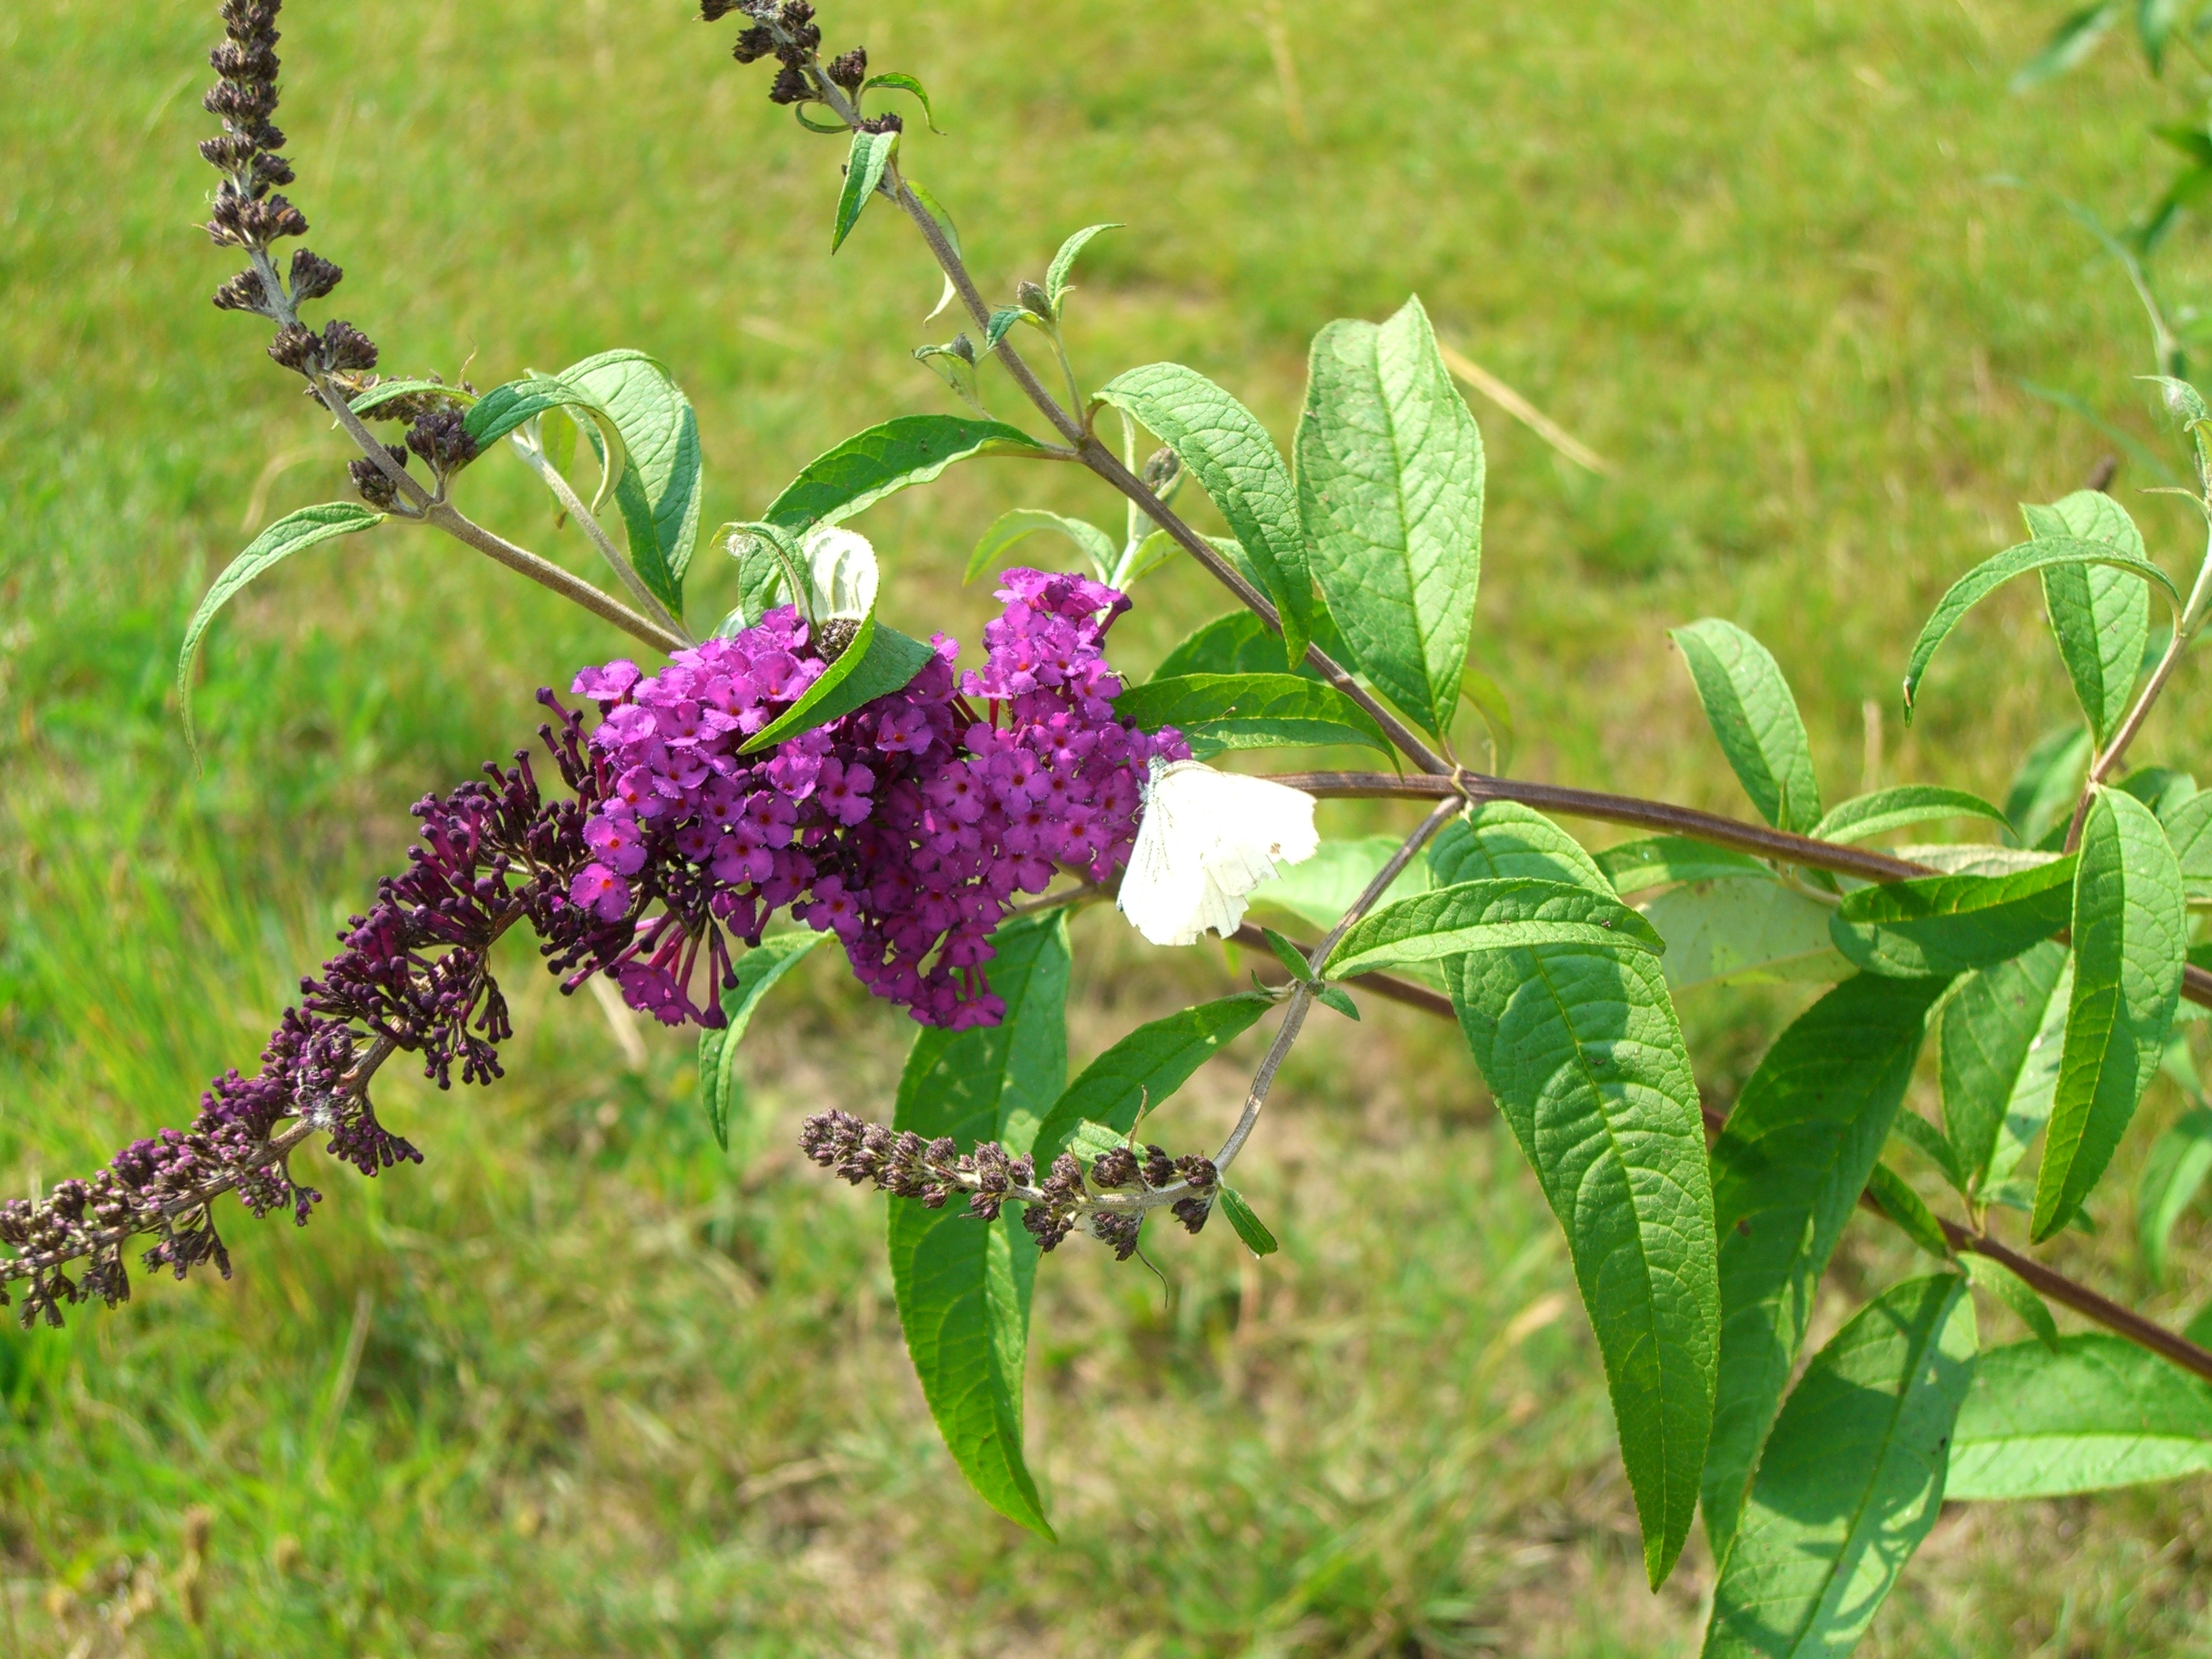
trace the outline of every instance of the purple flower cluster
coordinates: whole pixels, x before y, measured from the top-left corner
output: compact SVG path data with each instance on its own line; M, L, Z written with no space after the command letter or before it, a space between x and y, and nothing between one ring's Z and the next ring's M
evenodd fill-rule
M671 1023L720 1024L718 1009L695 1006L687 989L702 928L717 981L728 981L718 923L752 944L776 909L838 934L862 982L923 1023L955 1029L997 1021L1005 1011L977 970L991 954L988 939L1019 893L1040 893L1063 866L1103 880L1128 855L1150 759L1188 755L1177 733L1146 734L1115 719L1120 683L1103 658L1104 634L1129 602L1116 591L1079 577L1015 568L1004 574L1004 613L987 626L984 667L955 677L956 644L939 634L933 657L908 687L750 757L741 747L797 701L823 670L795 611L781 609L738 635L684 651L653 677L621 660L579 674L573 690L599 701L605 717L590 740L610 784L582 830L593 855L569 887L571 902L610 926L630 925L636 942L611 969L628 1003ZM669 908L647 920L655 896Z

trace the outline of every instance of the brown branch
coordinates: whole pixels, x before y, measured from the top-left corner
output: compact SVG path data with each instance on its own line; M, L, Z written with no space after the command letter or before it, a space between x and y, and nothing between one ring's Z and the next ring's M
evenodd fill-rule
M1457 780L1350 772L1273 775L1271 780L1322 798L1407 798L1429 799L1462 793L1473 801L1505 800L1572 816L1680 836L1764 858L1882 883L1939 873L1931 867L1874 850L1815 839L1666 803L1564 787L1462 773ZM2212 1008L2212 972L2191 964L2185 968L2182 996L2192 1002Z

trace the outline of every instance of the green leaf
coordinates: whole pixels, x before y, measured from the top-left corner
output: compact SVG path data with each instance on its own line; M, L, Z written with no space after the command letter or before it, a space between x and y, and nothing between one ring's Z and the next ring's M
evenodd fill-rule
M1241 1240L1256 1258L1275 1254L1279 1248L1278 1242L1243 1198L1234 1189L1224 1185L1218 1188L1218 1198L1220 1207Z
M2178 1005L2188 942L2188 921L2179 866L2166 836L2148 808L2124 793L2106 788L2099 793L2084 823L2074 896L2072 930L2075 968L2057 1085L2039 1176L2032 1237L2041 1243L2063 1226L2101 1176L2162 1056Z
M2063 1337L2055 1353L2036 1341L1999 1347L1984 1354L1954 1431L1948 1497L1966 1500L2055 1497L2212 1471L2212 1388L2160 1357L2118 1337L2093 1334Z
M848 519L898 489L933 481L953 464L978 455L1035 453L1045 447L1018 428L996 421L944 415L899 416L852 436L811 462L778 496L763 515L767 520L795 532Z
M1048 307L1055 322L1061 318L1073 266L1083 250L1094 237L1107 230L1126 227L1117 222L1091 225L1070 235L1063 243L1049 264L1044 286Z
M2173 29L2181 21L2182 0L2139 0L2137 13L2138 34L2147 59L2154 76L2162 74L2164 51Z
M1284 657L1282 641L1258 615L1248 610L1239 610L1206 623L1177 644L1153 672L1155 680L1200 673L1280 672ZM1320 672L1302 659L1293 672L1302 678L1321 679Z
M1138 1027L1096 1058L1052 1104L1036 1135L1034 1152L1041 1169L1069 1146L1079 1125L1086 1121L1102 1124L1120 1135L1132 1132L1141 1112L1156 1109L1171 1097L1206 1060L1249 1028L1274 1005L1272 999L1258 993L1246 993L1206 1003Z
M1282 913L1323 931L1332 928L1403 844L1401 836L1381 836L1347 841L1323 841L1314 855L1295 866L1285 867L1251 895L1252 908ZM1387 890L1381 902L1384 904L1427 890L1431 884L1428 865L1416 860L1405 869Z
M1003 306L994 310L987 321L983 349L987 352L994 351L1013 326L1026 320L1035 324L1040 321L1020 306Z
M1893 1127L1893 1137L1905 1141L1935 1165L1954 1189L1965 1194L1968 1186L1966 1171L1944 1131L1912 1110L1900 1110Z
M1966 977L1945 1005L1941 1021L1941 1071L1942 1108L1948 1138L1958 1153L1963 1172L1976 1187L2006 1178L2047 1120L2056 1088L2071 978L2069 951L2054 941L2045 941L2013 959Z
M206 630L224 605L256 578L296 553L333 538L364 531L383 522L386 516L356 503L335 502L299 509L269 526L229 563L204 595L188 623L179 653L177 678L181 716L188 746L198 751L191 707L191 672Z
M880 88L905 91L916 98L924 109L926 124L933 132L941 132L935 125L929 97L922 83L913 76L901 72L888 72L870 76L863 83L860 92L863 97L869 91Z
M1697 1093L1674 1008L1648 956L1611 947L1555 945L1474 957L1444 964L1464 1034L1568 1238L1584 1304L1598 1337L1645 1540L1647 1572L1656 1581L1672 1569L1695 1504L1695 1474L1710 1418L1717 1318L1708 1181ZM1553 880L1606 892L1606 878L1580 843L1542 815L1513 802L1489 802L1439 832L1428 855L1433 880L1449 885L1476 881Z
M2162 1285L2166 1280L2168 1249L2172 1228L2197 1194L2208 1173L2212 1173L2212 1111L2200 1105L2183 1115L2154 1143L2140 1179L2137 1195L2139 1240L2144 1263L2154 1282Z
M2035 847L2073 807L2094 744L2086 728L2066 726L2049 733L2029 751L2009 787L2005 805L2006 816L2023 846Z
M2149 632L2149 594L2131 572L2077 562L2048 568L2040 574L2047 613L2075 690L2098 742L2104 743L2115 733L2129 711ZM2032 537L2106 544L2142 563L2149 561L2141 533L2120 504L2101 492L2083 489L2047 507L2025 506L2021 508Z
M1904 684L1905 714L1908 725L1912 718L1918 685L1937 649L1969 609L2003 583L2018 575L2058 567L2101 566L2129 572L2139 580L2154 584L2166 595L2177 617L2182 609L2181 598L2163 570L2148 559L2111 544L2061 537L2040 537L1993 556L1954 584L1939 603L1916 641Z
M720 1005L726 1024L723 1029L702 1030L699 1043L698 1071L702 1096L716 1141L726 1152L729 1148L728 1127L732 1110L742 1097L742 1085L734 1067L735 1056L757 1006L775 984L828 936L827 933L796 932L773 936L741 955L733 965L738 984L720 992Z
M854 134L833 231L832 254L836 253L854 228L868 202L878 191L886 167L899 142L900 133L860 131Z
M1720 1382L1703 1484L1705 1525L1717 1559L1726 1559L1753 1477L1810 1320L1820 1279L1889 1136L1924 1038L1929 1012L1943 988L1940 981L1894 980L1860 974L1833 988L1780 1035L1744 1089L1711 1152L1721 1300Z
M2200 793L2192 775L2166 767L2151 766L2136 769L2112 786L2127 793L2151 809L2172 837L2172 821Z
M1228 523L1280 617L1286 662L1296 665L1313 634L1312 579L1296 491L1288 469L1265 428L1237 399L1205 376L1178 363L1157 363L1125 371L1100 390L1096 398L1139 421L1174 450Z
M904 180L908 191L936 225L956 255L962 254L961 240L954 219L932 192L909 173ZM943 279L939 299L923 319L925 323L933 321L958 298L958 289L949 275Z
M1833 909L1762 872L1759 876L1707 881L1673 889L1644 907L1644 914L1668 943L1662 967L1668 984L1677 994L1700 985L1728 983L1830 982L1849 977L1853 967L1833 946L1828 932Z
M1877 1163L1870 1176L1867 1190L1884 1213L1921 1249L1942 1260L1949 1260L1952 1253L1948 1240L1935 1214L1905 1180L1885 1164Z
M1023 1372L1037 1254L1035 1240L1010 1212L983 1224L951 1206L935 1211L896 1199L889 1205L889 1246L896 1300L909 1353L931 1412L957 1464L980 1495L1002 1514L1049 1540L1054 1536L1023 1455ZM901 1079L893 1127L929 1139L951 1137L965 1151L983 1139L999 1139L1017 1157L1030 1150L1038 1123L1063 1086L1066 1063L1065 1009L1069 961L1064 912L1012 921L993 935L988 982L1008 1009L1001 1024L957 1033L929 1028L917 1036Z
M2163 821L2181 870L2188 897L2197 903L2212 900L2212 791L2196 795L2173 810Z
M1596 860L1618 891L1627 893L1656 887L1735 878L1775 881L1774 872L1763 862L1751 856L1679 836L1662 836L1628 842L1599 852Z
M1771 825L1799 833L1811 833L1822 817L1820 795L1805 727L1786 680L1771 654L1747 631L1722 619L1707 618L1672 631L1672 637L1683 653L1710 723L1726 757L1756 808Z
M2067 926L2072 912L2076 860L2071 856L2008 876L1935 875L1863 888L1846 896L1833 915L1830 934L1840 952L1865 970L1899 977L1951 976L2012 958Z
M726 544L738 565L737 614L755 623L781 598L796 606L804 604L811 562L798 537L781 526L759 521L725 524L716 533L716 540L726 539Z
M1229 750L1334 744L1362 744L1389 756L1395 751L1373 718L1334 686L1318 680L1279 672L1243 675L1189 674L1125 688L1115 702L1115 718L1150 732L1170 726L1182 732L1200 757Z
M934 654L933 647L881 624L869 616L847 649L784 714L740 746L740 754L757 752L839 718L874 700L902 689L920 673Z
M1815 838L1847 843L1864 841L1916 823L1973 816L2006 825L2008 819L2001 809L1966 791L1927 785L1906 785L1878 791L1848 800L1827 812L1809 832Z
M1000 515L986 531L971 553L963 580L970 583L987 570L1010 548L1027 536L1040 531L1054 531L1067 538L1085 555L1100 582L1109 580L1117 552L1108 533L1091 523L1042 509L1017 508Z
M616 424L649 507L661 569L657 580L635 547L632 559L656 596L680 612L682 585L696 544L703 489L702 453L696 418L691 404L665 366L641 351L621 349L597 354L562 371L561 380L589 393Z
M2074 68L2094 51L2118 15L2119 0L2098 0L2069 15L2062 21L2045 46L2015 73L2010 85L2015 93L2027 91Z
M1814 1360L1777 1421L1735 1543L1720 1568L1705 1659L1841 1659L1855 1648L1905 1565L1936 1520L1945 1492L1946 1455L1975 1372L1978 1337L1972 1301L1960 1276L1946 1273L1899 1284L1862 1309Z
M1990 1257L1968 1251L1960 1253L1956 1259L1973 1285L1996 1297L2028 1326L2038 1341L2056 1352L2062 1343L2054 1317L2039 1295L2012 1270Z
M1314 976L1304 955L1289 940L1273 929L1262 927L1261 932L1270 949L1295 982L1310 982Z
M1516 747L1516 729L1511 708L1502 688L1488 675L1469 665L1462 670L1461 685L1462 701L1475 710L1486 730L1492 751L1493 770L1502 774L1510 767Z
M356 415L367 416L392 402L426 395L447 399L453 405L465 410L477 401L477 395L459 387L429 380L392 380L381 381L349 401L349 408Z
M1670 1573L1690 1527L1712 1408L1719 1311L1711 1205L1698 1097L1679 1025L1656 961L1613 945L1553 945L1479 955L1452 965L1453 1001L1480 1069L1534 1170L1568 1240L1580 1291L1602 1353L1623 1455L1644 1536L1646 1574L1655 1586ZM1512 867L1528 858L1526 825L1504 819L1502 854L1494 861L1480 823L1449 853L1453 869Z
M1316 1001L1357 1023L1360 1019L1356 1003L1343 988L1335 984L1321 983L1316 985L1314 993Z
M1312 343L1308 395L1296 438L1298 501L1321 586L1356 666L1401 708L1439 738L1449 731L1459 695L1480 580L1486 466L1480 434L1438 352L1430 321L1416 298L1382 326L1343 319L1325 326Z
M1642 915L1615 900L1582 885L1529 877L1471 881L1443 887L1392 903L1366 916L1344 936L1323 968L1326 977L1345 978L1409 964L1536 945L1577 945L1642 951L1657 956L1664 948L1662 940Z

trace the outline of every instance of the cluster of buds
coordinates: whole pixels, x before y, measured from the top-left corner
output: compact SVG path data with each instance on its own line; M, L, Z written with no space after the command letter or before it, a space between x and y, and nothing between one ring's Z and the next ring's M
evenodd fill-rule
M816 77L824 73L817 62L822 35L811 0L702 0L702 21L714 22L735 11L751 20L733 45L733 57L744 65L773 57L780 67L769 94L770 101L782 106L819 100ZM866 50L856 47L835 58L826 72L827 78L849 93L856 92L866 78Z
M1158 1146L1117 1146L1097 1154L1087 1170L1074 1152L1060 1152L1041 1180L1030 1155L1012 1156L1000 1142L984 1140L963 1155L949 1137L929 1140L834 1109L806 1119L799 1142L807 1158L856 1186L871 1183L895 1196L918 1200L927 1208L942 1208L957 1193L967 1195L966 1213L981 1221L995 1220L1009 1201L1022 1206L1022 1224L1048 1253L1079 1226L1114 1249L1117 1260L1126 1261L1136 1252L1144 1217L1152 1208L1168 1207L1192 1234L1201 1231L1219 1181L1213 1161L1200 1154L1172 1158Z
M378 348L368 337L343 322L332 322L320 335L299 323L296 306L333 292L343 276L341 267L304 247L294 251L288 276L279 275L271 253L276 241L305 234L309 224L301 211L276 189L295 180L293 167L279 152L286 137L272 119L279 102L276 20L282 0L225 0L221 11L226 38L210 55L220 80L203 98L204 107L222 121L222 134L200 143L201 155L222 174L205 228L217 246L245 250L252 264L218 288L212 299L218 309L252 312L280 325L269 352L280 365L309 375L325 371L359 372L374 368Z

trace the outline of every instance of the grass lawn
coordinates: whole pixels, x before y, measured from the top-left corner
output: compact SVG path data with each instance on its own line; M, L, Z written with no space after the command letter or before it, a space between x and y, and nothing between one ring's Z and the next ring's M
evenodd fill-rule
M506 958L519 1030L502 1085L443 1096L392 1066L381 1109L429 1160L370 1182L312 1158L327 1200L306 1231L229 1214L234 1280L141 1284L130 1306L0 1344L0 1655L1647 1655L1694 1652L1707 1556L1648 1594L1597 1361L1558 1231L1451 1029L1376 1002L1297 1049L1248 1168L1285 1252L1257 1265L1220 1228L1152 1241L1164 1280L1072 1244L1041 1275L1028 1439L1063 1540L1053 1548L999 1521L963 1487L928 1424L893 1318L880 1209L799 1159L797 1118L832 1103L884 1116L910 1027L818 954L749 1041L747 1114L725 1157L696 1108L690 1045L551 987L523 946ZM2021 534L2013 505L2075 489L2110 445L2020 386L2063 387L2154 443L2141 315L2058 198L2123 216L2162 182L2142 72L2118 51L2031 100L2004 85L2057 15L2039 0L1773 0L1764 5L1255 0L1254 6L824 0L828 40L927 79L948 138L908 128L908 164L956 213L976 271L1003 298L1080 224L1127 221L1087 255L1069 336L1086 379L1175 357L1231 386L1287 441L1314 329L1422 295L1443 334L1616 464L1595 478L1476 398L1489 449L1488 561L1474 655L1514 699L1520 773L1744 812L1664 630L1716 613L1758 632L1796 683L1832 800L1877 783L1941 780L2000 797L2021 750L2068 714L2066 690L2026 586L1984 608L1945 650L1908 732L1893 696L1913 630L1954 574ZM214 177L195 156L212 0L12 0L0 33L0 1190L32 1191L191 1111L208 1076L252 1060L295 982L407 842L407 804L529 739L534 691L623 647L597 624L446 541L397 527L324 546L259 584L216 625L198 693L204 763L185 752L172 680L183 624L212 573L276 514L345 495L346 446L208 294L233 269L192 227ZM283 113L316 248L349 270L333 307L380 340L386 368L494 382L625 344L670 362L700 410L713 522L754 514L805 459L860 426L947 401L909 356L938 283L914 236L881 210L827 258L841 146L799 131L678 0L293 0ZM2114 1498L1947 1514L1869 1638L1881 1656L2212 1654L2212 1490L2201 1480ZM1008 506L1118 514L1071 471L990 462L872 511L894 623L975 640L990 599L957 580L975 534ZM1074 1057L1239 976L1218 950L1151 952L1109 914L1079 920ZM2203 1299L2200 1218L2164 1291L2134 1261L2130 1191L2141 1131L2066 1265L2166 1316ZM1771 996L1705 992L1683 1009L1708 1097L1727 1103L1772 1030ZM519 465L491 457L461 487L472 515L583 571L593 556ZM1187 567L1151 578L1115 640L1139 672L1226 600ZM1176 1139L1204 1143L1233 1117L1250 1038L1176 1101ZM2200 653L2139 753L2209 766ZM2130 464L2118 489L2171 566L2201 532ZM1835 1308L1911 1266L1905 1247L1869 1227L1838 1256ZM695 618L726 610L733 572L709 549L693 574ZM2185 230L2166 270L2185 295L2205 264ZM1381 827L1380 810L1330 806L1325 828Z

